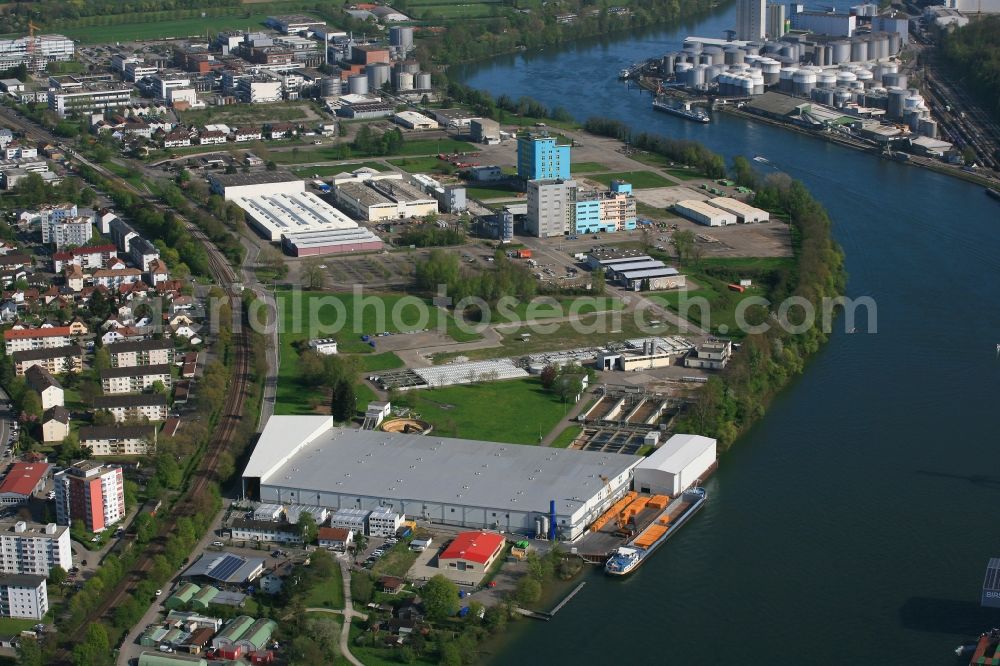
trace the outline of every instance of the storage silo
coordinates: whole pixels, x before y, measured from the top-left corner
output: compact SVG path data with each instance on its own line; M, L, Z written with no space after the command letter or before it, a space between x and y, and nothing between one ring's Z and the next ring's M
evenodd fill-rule
M749 55L760 55L760 49L758 45L753 43L745 45L742 49Z
M924 100L915 89L911 89L908 94L904 99L903 112L904 116L911 112L921 111L924 107Z
M693 67L687 73L687 78L686 82L688 87L694 89L700 89L704 88L706 81L706 71L709 66L700 64Z
M689 38L683 42L683 48L685 51L689 51L694 54L700 54L704 49L704 45L702 42Z
M686 82L687 72L693 69L694 65L686 62L678 62L675 64L674 71L675 75L678 81Z
M857 81L857 77L852 71L838 71L836 74L836 85L839 87L850 87L851 84Z
M714 64L709 66L706 71L706 84L710 85L717 80L720 75L725 71L723 64Z
M859 38L854 40L851 42L850 61L855 62L863 62L869 59L868 41Z
M697 64L702 65L708 65L712 64L712 58L710 54L703 53L698 55L697 60Z
M918 130L920 134L927 137L936 139L938 136L938 122L930 118L922 118L919 123Z
M770 86L778 84L780 79L781 64L774 60L769 58L764 58L758 61L759 69L762 71L765 85Z
M863 69L859 69L855 75L860 86L858 87L867 87L873 84L874 75L871 70Z
M672 52L663 56L661 60L661 68L664 73L670 73L674 72L675 65L677 61L677 54Z
M404 72L400 72L396 74L396 90L401 92L413 90L414 84L414 76L412 73Z
M888 89L887 110L887 115L893 119L899 119L903 118L904 101L908 95L907 90L900 88L893 87Z
M414 34L413 27L395 26L390 28L389 36L390 42L390 46L397 47L406 50L413 48L413 38Z
M732 86L731 81L733 76L730 72L725 72L719 76L717 80L718 94L722 96L727 96L731 94L731 88Z
M400 63L399 70L401 72L412 74L417 74L420 70L420 63L415 60L407 60Z
M793 94L804 96L809 96L816 85L817 78L815 73L807 70L798 70L793 76Z
M816 88L829 89L833 89L836 85L836 73L829 71L825 71L817 74Z
M812 99L817 102L831 107L834 103L834 91L830 89L824 89L816 88L812 90L811 95Z
M320 93L322 98L335 98L340 96L342 91L342 83L339 77L326 77L321 80L320 85Z
M415 78L415 88L418 90L430 90L432 87L432 78L430 73L426 72L419 72Z
M759 70L751 70L749 73L749 77L752 84L752 95L761 95L765 92L764 74Z
M739 48L734 46L729 46L725 48L724 54L725 64L729 65L743 63L746 58L746 52Z
M704 48L702 54L710 58L710 62L705 64L718 64L720 65L725 63L725 53L722 47L711 45Z
M842 108L851 101L852 97L851 90L844 88L838 88L833 91L834 100L833 98L833 105L838 108Z
M906 88L908 83L907 75L900 73L884 73L882 79L883 85L887 88L897 87L900 88Z
M369 90L368 83L368 78L366 74L355 74L348 77L348 90L350 94L356 94L363 95L368 94Z
M384 84L390 80L390 66L386 63L376 63L367 66L366 69L369 90L376 91L381 89Z
M889 48L889 55L894 56L899 53L902 45L901 36L897 33L893 32L888 34Z
M851 57L851 43L843 40L839 40L834 42L830 45L832 49L832 59L830 63L834 65L850 61Z
M779 78L779 89L784 92L792 92L794 88L793 82L794 76L798 71L798 69L793 67L785 67L780 69Z

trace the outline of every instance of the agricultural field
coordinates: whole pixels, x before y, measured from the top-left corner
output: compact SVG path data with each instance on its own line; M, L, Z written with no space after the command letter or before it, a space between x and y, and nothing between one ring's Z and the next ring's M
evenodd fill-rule
M445 173L452 173L456 170L454 166L446 162L439 159L436 157L410 157L388 160L389 163L409 173L428 173L432 172Z
M437 18L442 19L479 18L492 16L503 9L502 3L496 1L468 2L468 0L415 0L407 3L407 12L411 17L424 20Z
M491 313L491 322L496 323L514 323L526 321L530 319L537 320L549 319L574 315L588 315L596 313L623 309L623 303L619 298L609 297L577 296L575 297L535 297L532 301L518 302L514 307L506 308L504 313L494 309Z
M152 20L143 22L123 23L114 25L67 27L58 28L58 32L85 44L167 39L166 38L204 37L207 33L214 34L222 30L261 26L267 18L268 14L243 14L238 15L207 17L197 17L169 20ZM153 13L148 16L153 19L157 13Z
M520 379L404 392L401 400L403 405L411 407L421 418L433 424L435 434L447 436L522 444L535 444L553 428L571 407L570 403L563 404L554 393L543 388L537 378Z
M595 181L609 187L612 180L623 180L629 182L635 189L669 187L675 185L675 183L652 171L632 171L628 172L622 172L588 175L587 180Z

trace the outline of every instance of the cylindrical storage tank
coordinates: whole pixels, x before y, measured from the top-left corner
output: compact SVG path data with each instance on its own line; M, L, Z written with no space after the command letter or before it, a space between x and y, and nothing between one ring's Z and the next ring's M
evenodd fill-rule
M816 86L817 75L813 72L804 70L800 70L793 75L793 90L794 94L808 97Z
M320 85L321 96L327 98L340 97L342 90L342 83L340 79L336 77L328 77L322 79Z
M764 93L765 85L764 74L758 70L751 70L750 74L749 74L752 85L752 95L761 95Z
M849 84L854 82L857 80L857 76L853 72L847 71L840 71L836 73L836 82L837 86L848 87Z
M725 64L730 65L742 63L746 60L746 52L737 47L731 46L726 48L724 54L724 60Z
M887 110L887 114L890 118L899 119L903 117L904 102L909 93L906 90L898 88L892 88L888 90Z
M924 104L923 99L920 95L914 95L911 90L911 94L904 98L904 114L922 109Z
M767 59L759 61L760 68L763 73L765 85L771 86L779 83L781 68L781 64L772 59Z
M907 75L900 73L887 73L883 75L882 84L887 88L893 87L906 88L908 83Z
M661 67L662 71L666 73L670 73L674 72L675 65L677 61L677 53L669 53L664 55L661 61Z
M724 72L724 65L720 64L713 64L708 67L706 71L706 83L710 84L716 81L719 76Z
M918 131L921 135L931 138L937 138L938 134L938 124L935 120L928 118L924 118L920 120Z
M752 43L745 45L742 49L749 55L760 55L760 49L758 45Z
M550 518L546 515L540 516L541 520L542 531L541 534L544 535L543 538L547 538L550 526Z
M399 47L407 50L413 47L413 27L394 26L390 28L389 36L390 38L390 46Z
M709 56L710 60L709 64L725 64L725 54L722 47L711 45L713 46L706 46L703 50L703 55Z
M812 90L811 95L812 99L817 102L831 107L834 103L834 91L830 89L823 89L817 88Z
M692 49L686 48L681 51L684 62L689 62L693 64L697 64L698 58L700 51L696 51Z
M851 42L840 40L834 42L830 45L832 49L832 58L830 64L834 64L834 65L850 61L851 57Z
M415 60L406 60L401 63L400 67L400 71L411 74L417 74L420 70L420 63Z
M686 73L695 67L691 64L686 62L677 62L674 68L674 72L676 76L679 81L686 80Z
M834 97L833 104L836 107L841 108L850 102L852 98L850 90L843 88L838 88L832 92Z
M396 91L405 91L412 90L414 86L414 76L412 73L404 72L399 72L396 76Z
M859 69L855 74L857 81L865 87L872 85L874 81L874 75L872 71L865 69Z
M900 35L897 33L890 33L888 37L888 42L889 56L894 56L899 53L902 44Z
M853 62L862 62L868 60L868 42L858 39L851 42L851 49L850 60Z
M706 72L708 66L699 64L695 66L687 72L687 86L693 89L698 89L704 87L705 84Z
M432 87L432 78L430 73L426 72L419 72L415 78L415 88L419 90L430 90Z
M547 534L547 530L543 529L542 519L541 516L536 516L534 521L535 525L535 537L539 539L544 538Z
M826 51L823 45L817 45L814 47L812 60L815 65L823 67L824 66L828 66L829 64L826 58Z
M712 65L712 59L711 55L704 53L698 55L697 64L703 65Z
M798 70L797 68L789 67L785 67L780 70L779 77L779 89L784 92L792 92L794 88L793 79Z
M387 63L376 63L367 66L366 69L369 90L374 91L380 90L384 84L390 80L391 68Z
M744 97L751 96L753 93L753 80L751 76L743 75L739 77L736 83L736 95Z
M366 74L356 74L348 77L348 90L350 94L357 94L361 95L368 94L369 90L368 83L368 78Z
M732 82L735 75L728 73L723 73L717 80L719 94L723 96L728 96L732 94L733 85Z
M878 39L878 57L881 59L885 59L891 56L890 47L890 35L881 35Z
M816 87L830 90L836 86L836 74L829 71L825 71L817 75Z

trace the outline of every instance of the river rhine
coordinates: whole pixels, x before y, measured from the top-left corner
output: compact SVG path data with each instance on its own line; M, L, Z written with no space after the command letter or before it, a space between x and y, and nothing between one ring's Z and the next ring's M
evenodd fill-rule
M772 406L766 417L725 455L710 482L711 504L637 572L623 582L589 574L586 587L550 622L520 621L495 663L650 664L954 664L953 647L1000 621L1000 612L981 611L977 601L987 558L1000 555L1000 362L996 350L1000 335L1000 206L975 185L880 159L769 126L719 114L705 127L651 111L649 98L616 81L618 71L631 63L678 48L687 34L717 37L735 22L732 7L704 20L678 28L583 42L534 54L505 57L461 70L465 83L498 94L523 95L566 108L581 120L597 114L619 118L635 128L698 140L723 155L765 155L781 170L805 182L832 214L835 236L846 252L850 297L871 296L878 304L877 334L847 334L841 328Z

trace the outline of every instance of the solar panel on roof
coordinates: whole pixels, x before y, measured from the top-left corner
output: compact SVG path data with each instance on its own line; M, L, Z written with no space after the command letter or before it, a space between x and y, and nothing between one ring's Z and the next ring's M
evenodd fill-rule
M231 576L244 564L245 560L235 555L227 554L213 567L208 572L209 576L218 580L226 580Z

